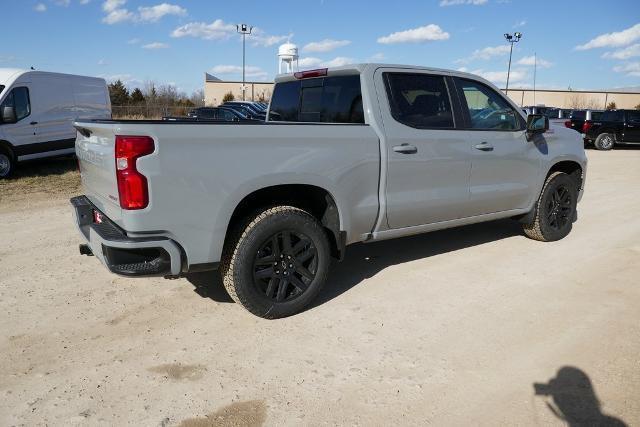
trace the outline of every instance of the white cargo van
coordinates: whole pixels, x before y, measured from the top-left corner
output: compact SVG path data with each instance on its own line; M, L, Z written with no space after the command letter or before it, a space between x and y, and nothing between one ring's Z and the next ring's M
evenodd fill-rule
M76 133L72 123L78 119L111 119L111 109L108 89L104 79L40 71L0 68L0 179L9 176L17 162L37 158L73 154Z

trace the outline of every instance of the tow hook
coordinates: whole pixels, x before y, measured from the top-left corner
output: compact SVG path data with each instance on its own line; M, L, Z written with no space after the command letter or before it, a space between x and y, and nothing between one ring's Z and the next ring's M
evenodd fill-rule
M92 256L94 255L91 249L88 244L80 244L79 247L79 251L81 255Z

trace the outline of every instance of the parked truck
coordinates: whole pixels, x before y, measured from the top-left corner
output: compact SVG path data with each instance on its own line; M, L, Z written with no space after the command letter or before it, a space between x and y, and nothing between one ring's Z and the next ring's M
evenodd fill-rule
M524 116L521 110L490 83L472 74L430 68L376 64L361 64L278 76L265 122L223 123L100 120L76 122L78 133L76 147L85 195L72 199L76 222L85 242L79 246L81 253L98 257L110 271L121 275L178 277L192 272L219 270L230 297L258 317L277 318L297 313L310 303L327 281L331 257L341 259L348 244L382 240L502 218L512 218L522 223L525 235L540 241L554 241L567 236L577 218L576 206L583 193L587 161L579 134L563 127L551 128L543 115Z
M593 119L588 125L583 127L583 135L586 142L593 143L596 149L601 150L609 150L613 149L615 145L636 145L640 144L640 110L609 110L602 113L597 119Z

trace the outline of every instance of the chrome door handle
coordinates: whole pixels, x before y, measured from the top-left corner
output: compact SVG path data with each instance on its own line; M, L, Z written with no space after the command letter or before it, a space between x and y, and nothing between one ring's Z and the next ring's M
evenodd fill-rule
M482 142L482 143L475 145L474 148L478 150L485 151L493 151L494 147L486 142Z
M393 151L397 153L408 154L413 154L417 153L417 147L404 143L405 144L398 145L393 147Z

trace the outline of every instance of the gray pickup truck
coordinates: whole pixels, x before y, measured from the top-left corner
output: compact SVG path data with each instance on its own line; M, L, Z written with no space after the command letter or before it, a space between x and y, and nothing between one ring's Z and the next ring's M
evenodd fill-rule
M520 108L488 82L472 74L429 68L379 64L361 64L278 76L265 122L229 123L100 120L75 122L78 133L76 147L85 195L72 199L77 225L86 242L80 245L80 253L97 256L111 272L122 275L179 277L192 272L218 270L231 297L255 315L274 319L299 312L312 301L326 282L331 258L342 258L348 244L381 240L502 218L520 220L526 235L539 241L555 241L568 235L577 216L576 206L583 193L587 160L579 134L563 127L550 127L544 115L524 116Z

